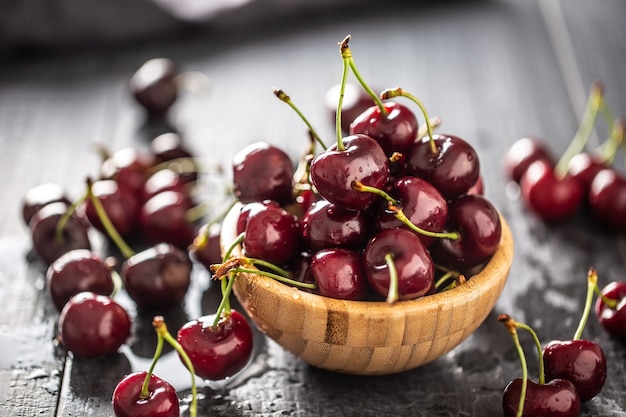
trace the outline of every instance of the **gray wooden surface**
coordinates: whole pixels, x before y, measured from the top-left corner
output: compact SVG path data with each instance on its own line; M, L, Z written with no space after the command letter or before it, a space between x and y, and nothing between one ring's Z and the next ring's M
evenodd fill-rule
M333 374L307 366L257 333L255 358L245 371L229 381L202 384L201 416L369 416L392 415L437 416L499 416L504 385L521 374L511 340L495 317L504 312L532 325L544 341L571 337L581 314L587 268L596 267L602 283L625 278L626 258L625 238L601 231L582 217L551 227L532 216L506 184L501 165L502 154L522 135L541 136L559 155L574 135L589 86L594 79L605 83L607 103L619 114L626 115L626 2L619 0L495 0L463 2L440 2L341 9L331 14L310 15L206 31L190 36L121 45L0 56L0 164L3 174L0 214L0 416L111 416L110 395L118 380L132 369L146 369L152 349L148 317L135 317L135 338L114 357L103 360L74 359L53 343L57 315L45 293L43 270L30 256L29 232L20 220L20 199L30 186L49 181L64 184L73 196L80 195L86 176L96 174L99 160L93 146L98 142L112 149L144 145L165 127L147 123L127 93L129 75L146 59L163 55L174 59L185 69L203 72L212 82L206 93L183 95L170 114L169 123L186 137L197 155L226 164L246 144L262 139L281 146L296 160L307 144L304 126L294 113L271 94L273 85L285 89L323 136L332 140L334 132L323 102L326 90L340 79L341 64L336 43L351 33L351 47L360 72L373 86L388 87L401 86L421 98L431 113L444 119L440 130L467 138L480 153L487 195L510 222L517 250L509 280L492 316L461 346L431 364L399 375L365 378ZM583 406L583 416L626 416L626 346L609 338L592 318L584 335L602 344L609 362L609 376L602 394ZM215 298L206 273L199 267L184 307L167 313L168 320L180 324L198 314L212 312ZM188 377L169 353L159 369L180 389L184 403L188 397ZM600 126L597 137L607 134Z

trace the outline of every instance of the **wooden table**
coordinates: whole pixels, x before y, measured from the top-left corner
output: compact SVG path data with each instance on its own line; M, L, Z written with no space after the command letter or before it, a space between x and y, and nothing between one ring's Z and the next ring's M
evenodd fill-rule
M30 254L30 233L20 219L20 201L27 188L47 181L61 183L77 198L87 176L97 173L99 158L93 147L96 142L114 150L126 146L144 147L157 134L172 128L182 133L198 156L228 165L234 153L252 141L263 140L279 145L296 159L306 147L305 127L295 114L271 94L273 85L285 90L325 138L333 138L333 127L324 106L325 91L340 80L341 63L336 44L348 33L357 66L370 84L384 88L399 85L421 98L432 114L443 118L441 130L467 138L480 153L487 196L509 221L517 247L509 281L491 316L468 340L447 355L423 367L402 374L367 378L335 374L309 367L257 333L255 355L247 369L228 381L202 384L201 416L357 415L500 416L502 391L509 381L521 375L518 358L509 336L495 318L504 312L534 327L542 340L571 338L582 311L588 267L597 268L601 284L625 278L626 248L624 237L602 231L584 216L549 226L528 212L503 175L501 158L514 141L527 134L544 138L558 156L575 134L591 82L598 80L605 84L607 101L617 115L626 115L626 4L622 1L497 0L445 3L393 3L388 7L339 8L331 14L311 14L286 20L204 31L150 42L49 51L38 54L12 53L0 58L0 164L3 168L0 246L0 416L111 416L110 393L123 375L135 369L146 370L154 346L148 317L135 317L135 336L115 357L92 360L73 358L53 343L58 316L44 288L44 269ZM169 114L169 126L146 124L142 111L129 96L127 86L130 75L143 61L160 55L172 58L185 69L205 73L211 81L208 92L183 95ZM583 335L601 344L607 356L609 373L603 392L583 406L583 416L626 416L626 346L608 337L592 316ZM197 267L185 307L170 315L170 328L214 308L208 273ZM184 405L188 400L189 377L170 352L159 367L180 391ZM605 138L608 130L599 122L594 141ZM531 359L532 342L521 338ZM531 376L536 371L529 358Z

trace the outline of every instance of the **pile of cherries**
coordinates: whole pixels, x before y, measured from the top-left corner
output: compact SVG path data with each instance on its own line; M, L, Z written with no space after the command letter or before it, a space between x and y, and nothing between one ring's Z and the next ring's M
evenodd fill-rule
M544 141L535 137L524 137L515 142L504 156L504 168L507 178L511 181L519 184L522 198L528 208L542 219L549 222L568 220L583 209L597 223L612 231L619 233L626 231L626 176L614 166L614 159L619 149L623 149L625 121L620 118L614 118L604 99L603 87L598 83L594 83L591 88L585 113L578 130L569 147L557 161ZM587 151L586 146L599 112L603 113L611 131L610 136L598 149Z

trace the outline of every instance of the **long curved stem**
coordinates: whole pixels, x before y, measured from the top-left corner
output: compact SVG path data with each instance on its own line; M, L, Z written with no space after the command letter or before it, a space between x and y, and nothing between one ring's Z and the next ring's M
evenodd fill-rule
M587 281L587 290L584 309L579 323L574 335L573 340L580 340L585 327L592 307L595 288L597 287L597 282L598 278L596 270L594 268L590 268L588 272Z
M522 371L522 385L520 391L520 397L516 417L522 417L523 413L526 396L528 381L528 370L524 352L518 337L516 322L509 316L505 314L501 314L498 318L498 320L505 325L513 340L520 360Z

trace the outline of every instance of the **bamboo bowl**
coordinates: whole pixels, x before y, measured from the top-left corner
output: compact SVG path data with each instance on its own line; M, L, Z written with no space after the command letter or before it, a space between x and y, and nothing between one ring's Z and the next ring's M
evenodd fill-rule
M453 289L414 300L400 301L390 305L385 302L338 300L309 293L260 275L240 274L234 282L233 290L237 298L259 330L285 349L313 366L341 373L360 375L380 375L397 373L415 368L437 359L457 346L476 330L492 310L506 282L513 258L513 239L507 223L502 217L502 236L499 248L482 270L464 284ZM235 238L239 207L235 207L225 218L222 228L222 248L227 247Z

